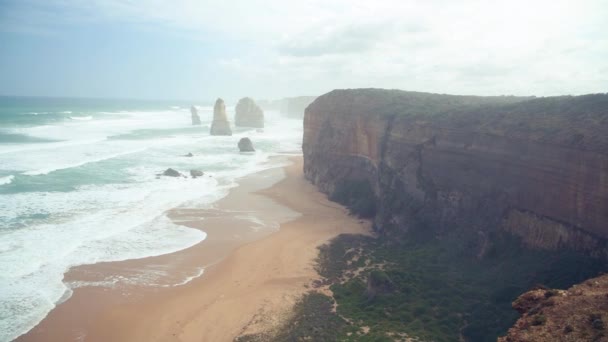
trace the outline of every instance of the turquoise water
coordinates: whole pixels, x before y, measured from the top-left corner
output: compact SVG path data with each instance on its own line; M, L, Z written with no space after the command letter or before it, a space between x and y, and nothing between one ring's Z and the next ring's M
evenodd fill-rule
M177 206L205 207L224 196L237 178L273 166L267 162L272 155L297 152L301 150L302 120L286 119L274 112L266 112L266 127L264 131L237 129L232 137L215 137L208 135L212 106L198 106L203 126L191 127L189 103L118 100L27 98L0 97L0 341L10 340L32 328L61 300L70 295L72 285L63 283L63 275L71 266L108 261L125 260L169 253L189 247L205 239L205 232L177 225L165 216L164 211ZM161 177L156 176L169 166L187 175L191 168L205 171L206 176L198 179ZM246 135L253 140L257 151L253 154L241 154L236 147L238 140ZM232 107L228 107L229 117L233 115ZM195 157L183 157L192 152Z

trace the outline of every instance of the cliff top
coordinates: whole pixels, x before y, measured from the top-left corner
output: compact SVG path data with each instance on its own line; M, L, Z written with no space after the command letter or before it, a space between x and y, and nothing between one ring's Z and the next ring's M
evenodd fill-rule
M475 132L517 139L523 139L589 150L604 154L608 152L608 94L593 94L577 96L535 97L500 96L464 96L381 89L347 89L332 91L319 97L308 107L313 110L322 108L330 114L347 112L353 115L362 115L393 116L402 120L442 127L461 128Z
M523 315L510 330L506 336L499 339L500 342L523 341L607 341L606 331L608 322L608 274L586 281L567 290L536 289L522 294L513 304L513 308Z

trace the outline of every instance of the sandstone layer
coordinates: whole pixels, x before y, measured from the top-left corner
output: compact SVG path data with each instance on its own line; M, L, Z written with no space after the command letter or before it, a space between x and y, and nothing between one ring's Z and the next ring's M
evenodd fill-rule
M210 130L210 135L225 135L230 136L232 135L232 131L227 117L225 105L224 101L220 98L218 98L215 103L214 108L214 114L212 124Z
M264 113L262 109L256 104L254 100L248 97L240 99L236 106L235 111L235 126L243 127L264 128Z
M307 107L304 122L304 175L326 193L330 195L357 184L369 184L369 196L375 203L373 215L376 229L383 234L398 236L415 231L437 237L458 236L472 253L482 256L491 249L493 236L504 232L517 236L529 247L555 250L566 248L601 257L608 256L608 105L608 94L538 98L457 96L375 89L336 90L320 97Z

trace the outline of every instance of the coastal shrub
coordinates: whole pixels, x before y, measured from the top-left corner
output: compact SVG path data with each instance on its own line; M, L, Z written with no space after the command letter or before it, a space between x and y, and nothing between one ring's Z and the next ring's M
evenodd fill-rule
M394 241L385 237L374 238L366 236L341 235L319 250L317 269L329 284L337 305L337 317L343 317L348 321L336 333L336 341L372 341L385 339L392 334L404 334L425 341L459 341L461 337L472 342L496 341L497 336L503 336L520 315L511 307L511 302L536 284L542 283L551 288L565 288L606 270L606 264L565 252L533 251L522 249L519 240L496 237L493 256L482 259L472 258L454 248L450 240ZM376 280L390 280L392 291L378 292L372 301L366 299L367 282L370 277ZM367 334L361 334L363 327L371 328ZM563 269L562 265L576 265L581 266ZM355 256L359 262L351 262Z
M542 325L546 323L546 318L543 314L539 314L535 316L532 321L531 324L535 326Z
M590 322L593 328L597 330L604 330L604 323L602 319L601 314L597 313L593 313L595 314L590 314L589 319Z

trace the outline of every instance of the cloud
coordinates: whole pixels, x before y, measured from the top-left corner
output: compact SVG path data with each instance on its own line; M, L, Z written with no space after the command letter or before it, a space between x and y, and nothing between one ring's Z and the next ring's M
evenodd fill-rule
M266 91L319 93L338 87L372 86L455 93L500 94L537 94L578 93L607 91L608 41L605 34L608 30L608 2L604 0L583 0L575 2L566 0L504 1L464 0L460 1L368 0L320 0L289 2L283 0L235 1L92 0L88 1L65 0L42 6L43 2L28 0L37 10L53 8L54 14L68 12L72 17L125 23L131 25L184 32L194 41L230 44L234 47L217 58L217 67L231 74L234 80L259 84L263 81Z

